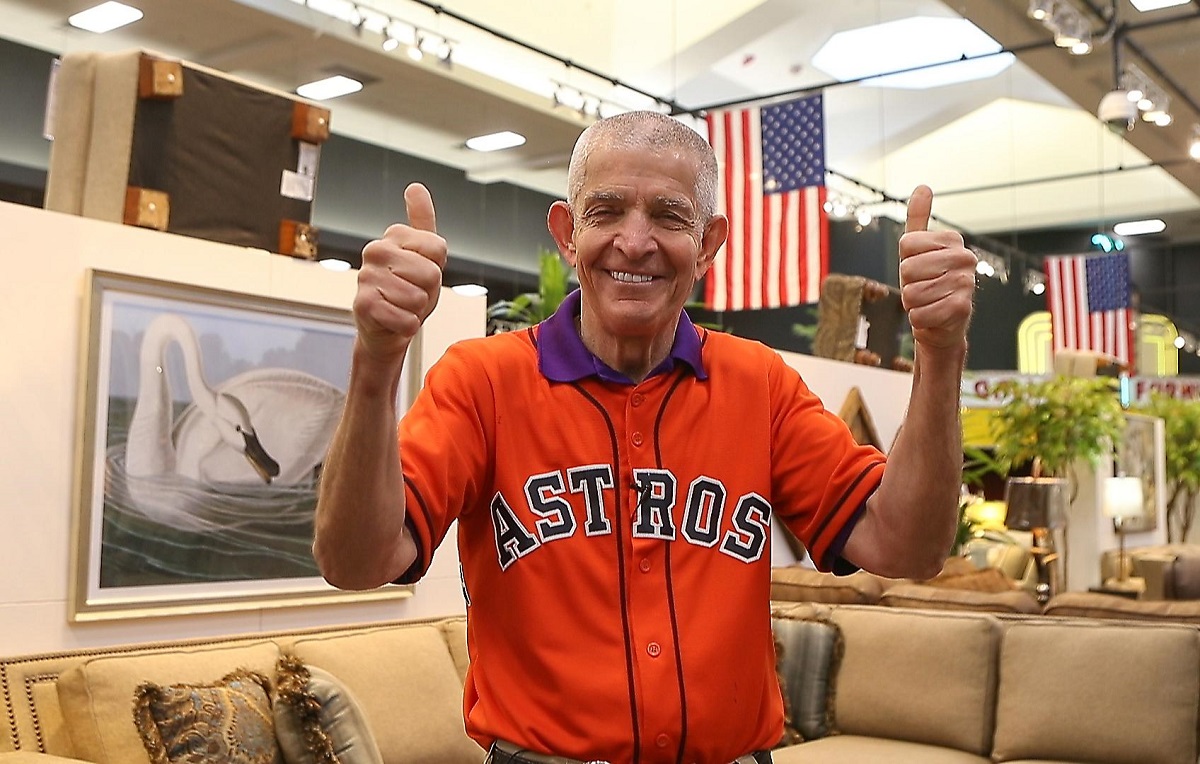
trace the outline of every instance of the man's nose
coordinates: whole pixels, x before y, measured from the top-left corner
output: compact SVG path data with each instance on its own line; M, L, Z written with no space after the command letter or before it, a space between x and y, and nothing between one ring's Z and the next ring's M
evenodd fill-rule
M649 216L641 212L633 212L624 216L615 241L616 248L628 257L635 258L643 257L657 251L658 245L654 232L653 222Z

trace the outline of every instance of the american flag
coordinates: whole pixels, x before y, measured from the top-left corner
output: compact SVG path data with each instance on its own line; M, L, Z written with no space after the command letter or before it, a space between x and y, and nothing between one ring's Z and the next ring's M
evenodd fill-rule
M1132 367L1135 359L1135 349L1128 255L1123 253L1122 254L1055 256L1044 258L1047 277L1047 302L1052 322L1053 348L1055 353L1063 349L1096 351L1110 355L1127 367Z
M728 217L731 225L723 256L717 257L705 285L705 304L713 310L736 310L780 307L815 302L819 299L821 282L828 273L829 222L823 206L826 198L823 111L823 96L819 94L765 107L712 112L706 118L710 138L719 166L718 211Z

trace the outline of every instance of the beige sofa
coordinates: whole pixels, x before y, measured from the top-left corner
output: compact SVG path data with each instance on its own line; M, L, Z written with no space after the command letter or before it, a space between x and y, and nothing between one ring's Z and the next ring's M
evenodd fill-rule
M425 762L432 764L478 764L485 758L482 749L465 735L462 718L462 692L467 661L464 618L373 624L356 627L266 634L240 637L69 651L55 654L0 658L0 685L6 714L0 719L0 764L34 764L81 760L98 764L137 764L151 761L133 722L134 689L145 680L165 684L211 682L237 669L247 669L274 678L279 657L287 653L334 676L352 693L367 721L384 763Z
M1200 693L1200 637L1197 627L941 611L861 605L774 603L773 614L781 647L781 675L793 678L784 689L794 723L807 713L806 742L789 741L774 752L776 764L815 762L1015 762L1019 761L1196 763ZM0 659L0 685L5 711L0 731L0 764L51 764L70 761L128 764L150 761L132 720L134 690L142 682L203 684L241 667L272 676L280 655L291 655L338 678L355 696L385 764L479 764L485 753L464 735L461 712L466 655L463 617L73 651ZM812 628L830 639L826 650L810 637Z
M951 566L937 579L925 582L882 578L862 571L846 576L833 576L798 564L773 568L771 596L774 601L787 602L873 605L895 608L987 612L1002 615L1046 615L1200 625L1200 599L1179 600L1142 598L1136 600L1108 593L1073 591L1058 593L1042 606L1026 589L1011 583L1000 571L991 569L957 573Z
M1006 762L1087 762L1094 764L1195 764L1198 755L1197 728L1200 717L1200 630L1190 625L882 607L875 605L847 605L776 603L775 617L832 626L842 643L840 662L835 656L827 697L831 734L775 751L775 764L839 763L940 764ZM797 648L794 657L812 652Z

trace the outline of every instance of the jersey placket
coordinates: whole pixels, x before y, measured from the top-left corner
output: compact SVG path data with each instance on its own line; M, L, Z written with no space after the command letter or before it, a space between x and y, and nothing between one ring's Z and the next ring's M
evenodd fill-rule
M677 491L673 478L658 468L655 435L655 420L672 375L660 375L631 388L626 400L622 438L623 469L628 488L625 493L626 516L630 519L629 528L631 556L625 561L628 585L628 605L635 676L641 725L642 759L658 761L674 757L682 730L682 704L678 692L678 659L669 594L669 547L676 536L674 513ZM645 690L650 687L657 688L652 698Z

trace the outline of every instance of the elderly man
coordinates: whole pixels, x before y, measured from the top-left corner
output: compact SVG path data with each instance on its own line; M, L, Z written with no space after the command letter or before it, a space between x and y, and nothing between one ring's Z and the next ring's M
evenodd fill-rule
M922 186L913 193L901 247L900 283L915 339L915 372L906 421L889 456L859 444L776 353L762 345L693 326L682 308L725 240L729 221L715 212L717 169L712 149L691 129L659 113L635 112L600 120L581 134L570 163L568 199L550 205L548 228L581 284L552 318L528 330L458 343L431 369L422 392L397 427L396 389L409 344L437 302L448 245L437 235L431 195L417 183L405 190L408 225L394 225L364 249L354 314L358 331L345 410L324 467L314 549L322 574L336 587L360 589L419 579L455 519L468 609L470 664L464 698L466 729L499 762L545 760L541 756L626 763L769 761L784 719L769 618L770 526L773 516L796 532L822 570L867 569L886 576L928 577L938 572L953 538L961 467L959 388L973 295L975 258L956 233L927 231L932 192Z

